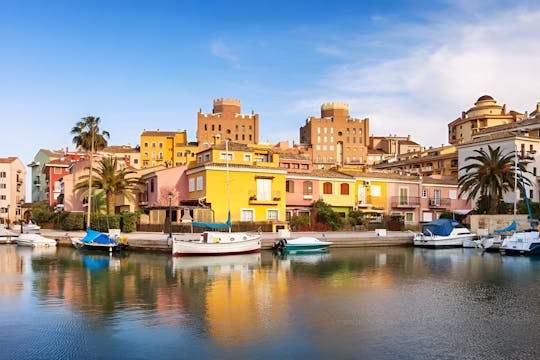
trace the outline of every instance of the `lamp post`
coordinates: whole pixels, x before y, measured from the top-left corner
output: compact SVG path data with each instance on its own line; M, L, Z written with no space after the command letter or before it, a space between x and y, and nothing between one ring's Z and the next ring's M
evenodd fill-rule
M10 204L7 204L7 225L9 228L10 224Z
M169 235L167 239L167 244L169 247L169 241L172 241L172 199L173 195L172 192L169 192L168 195L169 213Z

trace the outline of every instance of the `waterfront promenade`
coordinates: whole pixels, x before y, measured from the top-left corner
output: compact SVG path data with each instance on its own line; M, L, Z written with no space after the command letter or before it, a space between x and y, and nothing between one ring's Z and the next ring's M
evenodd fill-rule
M327 240L333 242L331 248L348 248L374 246L412 246L412 233L408 232L394 231L386 231L386 236L378 236L375 231L363 231L361 232L324 232ZM170 245L167 244L168 233L144 232L135 232L131 233L122 233L120 237L127 237L130 249L136 251L156 251L165 252L170 251ZM44 236L58 240L58 246L72 246L71 241L71 237L83 237L86 233L82 231L73 231L49 230L43 229L41 232ZM262 249L271 249L274 242L280 238L280 233L274 233L264 232L262 235ZM294 238L302 236L312 236L322 239L322 232L291 232L290 238ZM173 233L173 237L179 238L192 239L198 237L199 233Z

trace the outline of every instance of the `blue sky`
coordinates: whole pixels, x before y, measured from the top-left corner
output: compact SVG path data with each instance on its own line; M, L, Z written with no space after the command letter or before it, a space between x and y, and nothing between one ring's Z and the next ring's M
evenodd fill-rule
M299 128L308 116L320 116L320 105L325 102L338 101L350 103L352 117L370 117L371 133L377 135L409 135L424 146L446 144L447 124L473 105L478 96L489 94L512 110L532 111L540 98L537 82L540 76L540 5L534 1L230 1L0 1L0 118L3 136L0 142L0 157L19 156L27 165L40 148L57 149L73 146L69 130L81 117L92 115L102 117L102 127L111 133L110 143L138 145L142 129L187 130L189 140L195 140L196 111L211 112L213 99L223 97L240 98L244 114L254 111L260 114L260 142L298 141Z

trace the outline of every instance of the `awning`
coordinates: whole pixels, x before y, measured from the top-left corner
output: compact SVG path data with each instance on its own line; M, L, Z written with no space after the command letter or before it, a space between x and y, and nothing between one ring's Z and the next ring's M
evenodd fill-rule
M472 209L463 209L459 210L451 210L451 212L459 215L466 215L470 213L470 212L474 210Z

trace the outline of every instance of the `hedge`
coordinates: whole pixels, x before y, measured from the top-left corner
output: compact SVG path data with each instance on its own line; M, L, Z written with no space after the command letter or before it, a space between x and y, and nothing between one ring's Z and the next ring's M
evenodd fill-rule
M84 214L81 212L62 212L60 216L60 225L63 230L80 230L84 229Z
M124 212L126 213L122 213L122 232L127 232L125 233L133 232L137 230L137 225L139 217L139 213L134 213Z

